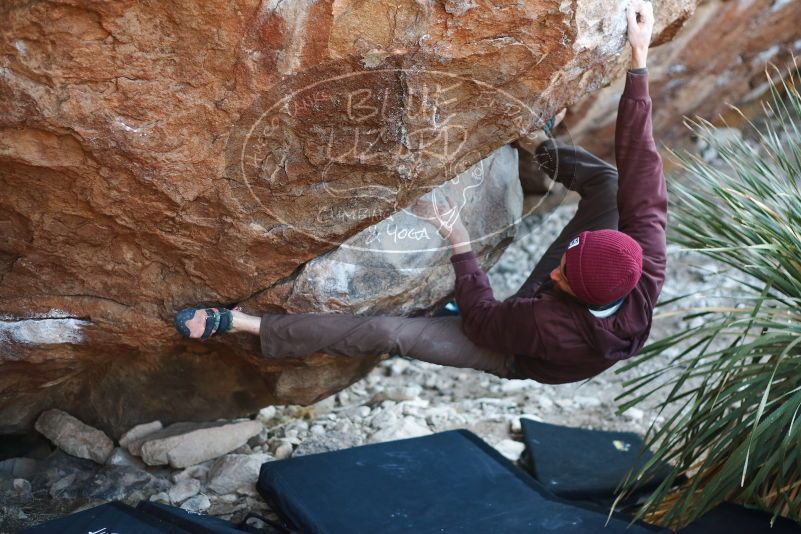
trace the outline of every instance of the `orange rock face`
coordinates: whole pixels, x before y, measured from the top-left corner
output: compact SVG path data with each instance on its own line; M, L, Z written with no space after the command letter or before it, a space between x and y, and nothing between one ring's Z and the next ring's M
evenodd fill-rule
M786 75L787 67L792 66L792 55L801 53L801 2L789 0L768 0L734 1L707 0L698 7L695 13L669 43L651 49L648 60L655 136L658 142L673 147L689 133L681 121L683 116L699 116L717 123L721 114L729 124L736 125L742 120L730 112L730 105L747 108L769 89L765 71L768 61L779 67L782 74L771 69L771 75L775 78ZM571 108L565 122L574 141L591 151L612 160L614 156L613 139L618 97L624 82L622 77L610 86L588 96Z
M115 436L144 421L204 420L244 415L271 403L311 403L362 377L376 362L315 355L302 361L266 361L258 355L256 340L237 335L202 343L183 340L170 325L174 311L189 305L242 303L247 312L314 311L326 295L302 296L305 287L325 292L325 285L294 285L304 265L411 204L416 198L461 173L568 104L607 83L626 67L625 3L596 0L502 2L486 0L409 1L223 0L149 2L73 0L53 4L8 0L0 6L0 305L0 433L28 429L39 412L55 406ZM412 304L387 297L387 284L376 284L353 299L339 299L336 310L366 313L423 313L448 294L444 286L417 294ZM693 0L671 0L660 3L656 40L670 39L694 8ZM501 250L516 203L506 202L506 213L478 225L496 238L477 241L476 248L488 254ZM473 204L490 197L474 194Z

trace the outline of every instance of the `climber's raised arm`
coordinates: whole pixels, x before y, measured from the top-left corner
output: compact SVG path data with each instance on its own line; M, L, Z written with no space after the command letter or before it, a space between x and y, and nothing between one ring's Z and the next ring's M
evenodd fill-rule
M646 62L654 21L651 1L633 0L628 9L628 36L631 47L632 63L627 75L625 88L620 100L615 135L615 152L619 178L617 202L619 213L619 230L634 238L643 249L643 276L650 276L654 283L644 286L654 302L661 287L666 263L666 242L667 194L661 158L657 150L652 130L652 103L649 92Z
M632 0L627 9L627 33L632 55L631 64L631 69L637 69L646 68L646 62L652 34L654 22L653 8L651 2L646 0Z

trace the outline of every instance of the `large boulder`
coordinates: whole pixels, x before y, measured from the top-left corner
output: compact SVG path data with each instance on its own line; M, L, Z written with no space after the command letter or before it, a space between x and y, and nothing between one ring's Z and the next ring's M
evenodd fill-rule
M769 61L780 69L768 69L772 78L777 80L786 75L801 47L801 2L793 0L757 0L746 2L734 2L723 0L705 0L686 24L676 34L670 42L652 49L649 58L650 91L653 102L653 122L655 137L659 143L674 148L689 137L682 117L697 115L720 124L722 118L727 124L738 125L744 122L742 116L732 111L730 105L738 106L748 115L761 111L760 99L769 89L766 67ZM610 160L614 158L614 128L619 97L624 81L622 76L611 85L586 97L572 108L565 121L574 142Z
M40 411L57 406L116 437L139 422L205 420L243 415L271 403L312 403L362 377L376 362L316 355L302 361L267 361L258 356L256 339L238 335L202 343L181 339L170 323L175 310L189 305L241 303L247 311L310 311L325 308L364 313L426 313L450 291L438 273L428 273L418 250L404 255L419 270L420 289L403 299L388 282L355 280L347 271L333 276L336 285L316 284L310 278L327 264L314 261L371 226L396 215L420 196L458 175L560 109L612 80L627 65L625 0L525 1L500 7L492 1L453 1L191 0L155 2L72 0L56 3L9 0L0 5L0 307L0 433L29 428ZM490 195L470 194L478 248L488 267L513 232L516 201L485 210ZM658 8L657 41L669 39L693 11L695 0L664 0ZM387 269L398 270L404 262L394 260Z

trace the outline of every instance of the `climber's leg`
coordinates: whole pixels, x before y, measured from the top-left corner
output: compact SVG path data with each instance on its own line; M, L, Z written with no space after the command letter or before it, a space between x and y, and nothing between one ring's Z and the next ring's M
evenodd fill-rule
M576 213L543 255L531 274L514 296L508 298L522 297L530 295L558 264L570 240L582 231L604 229L617 229L619 216L617 206L618 173L615 167L580 147L570 145L559 140L549 139L536 148L537 160L542 169L555 180L580 194L581 198Z
M260 330L261 317L257 316L249 315L243 312L235 310L232 310L233 319L231 332L244 332L258 335Z
M387 353L397 354L440 365L480 370L505 378L519 377L514 369L515 356L496 352L476 345L466 337L462 330L460 317L451 316L433 317L366 316L332 313L300 313L296 314L266 314L261 317L260 337L262 354L269 358L301 357L317 352L354 357L370 356Z
M230 310L222 307L214 307L212 308L185 308L176 313L174 319L174 325L179 332L186 337L203 340L212 336L228 332L247 332L259 334L260 317L248 315L240 311L238 307Z

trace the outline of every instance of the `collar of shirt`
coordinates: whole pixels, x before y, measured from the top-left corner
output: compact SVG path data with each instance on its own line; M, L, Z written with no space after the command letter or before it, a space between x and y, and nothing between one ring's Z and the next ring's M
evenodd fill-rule
M622 299L610 307L600 310L595 310L589 307L588 309L592 315L598 318L604 318L608 317L612 315L618 311L622 304L624 299Z
M625 297L624 297L606 307L593 309L593 307L587 306L588 311L595 317L600 318L606 318L611 316L617 312L623 304ZM555 285L551 279L546 279L541 285L537 292L549 290L556 291L560 291Z

